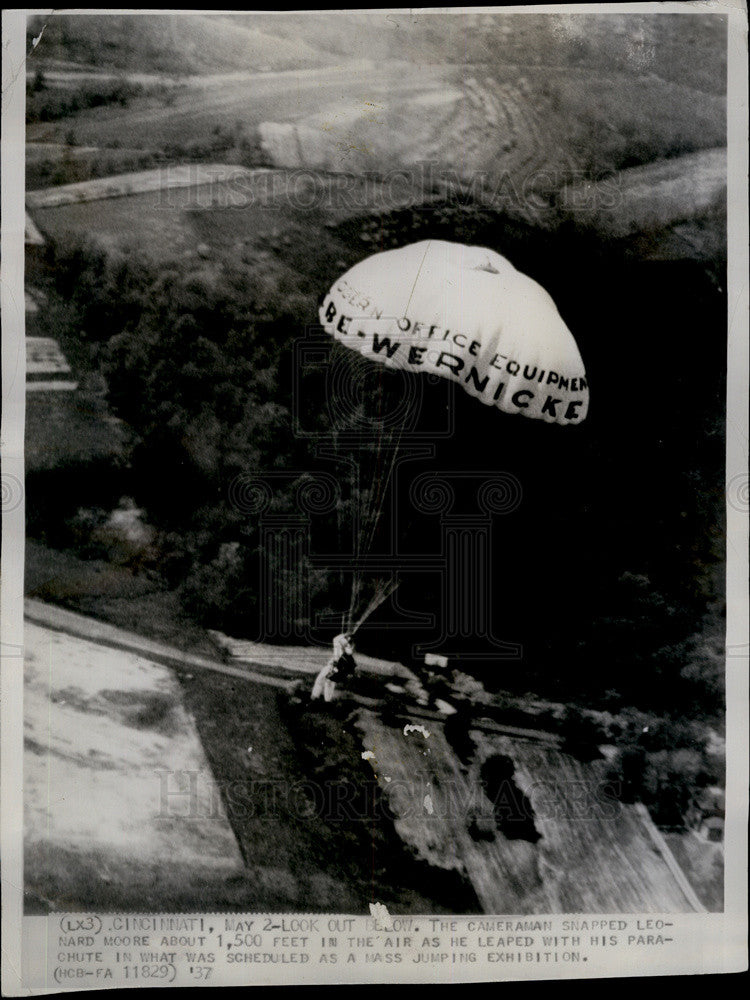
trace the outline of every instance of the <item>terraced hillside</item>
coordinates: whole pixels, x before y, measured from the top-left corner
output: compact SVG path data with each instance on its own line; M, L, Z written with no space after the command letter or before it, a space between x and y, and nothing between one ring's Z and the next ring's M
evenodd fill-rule
M488 72L485 67L471 68L448 74L448 87L422 85L418 92L380 93L377 98L340 101L310 115L285 122L279 118L259 124L260 143L269 161L282 167L386 172L427 162L437 176L457 176L490 198L510 185L525 193L526 209L533 214L535 203L532 191L551 192L572 180L593 179L639 162L646 163L666 156L725 143L723 98L680 85L618 74L592 74L578 70L509 68Z
M126 144L152 154L207 156L219 140L245 165L382 173L429 162L431 169L480 183L555 192L566 184L684 153L725 145L725 61L716 17L565 17L480 15L388 18L376 11L329 14L220 18L105 18L108 38L98 18L53 18L29 62L28 74L56 68L63 53L90 78L97 37L115 53L124 75L158 71L165 79L178 52L182 60L180 86L133 95L102 110L94 106L30 125L27 138L34 143L83 145L97 150ZM525 197L526 214L533 214L534 198ZM99 66L100 74L111 74L113 65Z

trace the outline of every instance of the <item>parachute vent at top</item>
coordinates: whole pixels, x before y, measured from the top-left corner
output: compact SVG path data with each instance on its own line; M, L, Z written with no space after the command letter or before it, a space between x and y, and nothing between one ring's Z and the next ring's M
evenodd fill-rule
M578 347L549 294L535 281L517 270L507 259L489 249L437 240L429 240L372 255L349 269L331 288L320 306L320 320L326 331L348 347L379 364L404 371L427 372L458 382L468 394L503 411L562 425L582 423L588 411L588 382Z

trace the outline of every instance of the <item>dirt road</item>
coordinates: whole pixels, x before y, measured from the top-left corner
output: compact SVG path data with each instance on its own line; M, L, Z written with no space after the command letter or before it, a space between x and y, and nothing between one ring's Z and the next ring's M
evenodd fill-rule
M140 148L161 147L164 142L182 142L210 132L218 122L239 124L249 129L266 120L292 121L315 112L329 104L344 99L347 103L371 101L378 94L428 89L440 85L450 67L432 66L420 67L399 63L381 64L374 73L359 61L319 69L257 73L234 73L192 78L190 84L177 90L172 102L155 106L146 100L124 108L108 108L105 117L98 108L55 123L39 123L29 126L27 141L57 141L74 125L77 143L104 146L125 141L130 144L136 135Z

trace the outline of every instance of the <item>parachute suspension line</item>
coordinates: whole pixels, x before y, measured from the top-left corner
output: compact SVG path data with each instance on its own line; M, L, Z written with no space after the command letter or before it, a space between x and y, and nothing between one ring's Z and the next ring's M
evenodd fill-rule
M394 463L392 459L384 475L383 458L379 453L376 466L374 483L377 482L377 487L373 491L373 496L367 536L364 546L364 551L369 552L373 544L378 526L381 518L390 478ZM389 433L387 448L391 452L394 437L393 432Z
M334 422L331 428L334 452L337 462L346 460L341 457L339 432ZM342 631L346 632L350 628L353 614L354 588L352 591L349 609L346 615L342 614ZM337 533L340 547L342 547L342 530L345 519L344 512L340 508L337 512ZM354 479L357 470L352 469L352 498L354 497L354 493L356 486ZM344 580L344 572L342 568L339 573L339 583L343 588ZM347 465L351 464L346 462Z
M384 402L382 376L378 383L377 404L380 432L377 439L377 447L373 447L374 458L371 481L371 488L366 494L367 499L362 521L362 533L357 552L360 558L368 555L374 542L393 475L401 442L409 417L408 409L397 424L386 429L383 424ZM397 588L400 582L396 576L388 580L375 580L373 593L369 602L355 624L352 624L364 583L364 575L359 560L354 573L350 611L350 626L353 634Z
M383 376L382 371L378 371L377 378L377 409L376 416L378 432L377 437L377 445L368 498L368 524L362 528L366 534L366 539L364 547L364 555L369 552L373 541L375 529L382 506L382 485L381 476L382 446L385 433L383 429Z
M398 580L373 580L374 587L368 603L358 617L364 595L366 573L363 563L373 546L396 461L398 450L408 416L398 422L398 427L388 427L385 422L385 388L382 373L378 373L377 388L371 397L373 406L369 408L374 417L378 431L375 438L359 449L359 461L352 462L352 514L354 519L352 584L349 606L346 618L348 631L353 634L394 591L398 585Z
M345 529L345 509L343 504L337 504L336 518L337 520L337 536L340 549L342 547L342 536ZM333 441L336 464L340 462L339 453L339 433L334 423L332 429ZM344 584L345 574L343 568L339 570L339 585L343 588Z
M361 457L359 462L355 464L352 474L353 478L353 507L352 514L355 519L353 537L354 543L352 585L348 615L348 625L351 630L360 602L364 581L364 573L362 561L369 551L366 542L372 517L372 499L371 492L363 488L364 463Z
M359 565L359 557L362 528L363 509L361 476L363 464L354 460L350 449L342 446L339 429L334 422L331 429L335 456L338 463L343 463L350 471L350 515L347 519L345 508L337 510L337 522L339 545L343 549L342 532L348 520L352 529L352 536L354 570L348 610L342 614L342 632L348 632L352 627L362 587L362 575ZM339 582L343 587L346 572L342 569L339 574Z
M352 589L349 608L346 618L347 622L346 633L351 634L352 625L362 583L361 572L357 569L355 569L352 585Z
M382 603L395 592L401 581L392 578L390 581L378 581L375 594L354 626L350 629L349 633L352 637L361 626Z
M366 548L368 552L372 545L382 513L404 431L409 417L408 408L396 427L392 427L388 432L382 431L378 439L378 457L376 465L377 473L377 491L373 505L373 514ZM380 384L380 412L382 415L382 384ZM381 456L383 451L382 444L386 441L384 461Z
M392 576L390 580L376 580L372 597L354 626L349 634L353 635L385 600L391 596L400 585L400 581L397 576ZM384 495L388 487L395 465L395 461L398 450L401 435L400 433L397 442L392 448L392 454L387 473L383 481ZM372 543L382 511L382 502L380 508L376 513L367 545L368 550ZM358 597L362 582L362 573L358 572L357 577L358 588L356 596ZM353 597L353 605L356 606L357 602Z
M352 586L349 613L349 622L351 626L359 605L364 582L363 559L369 552L373 536L373 527L377 519L377 507L378 499L375 488L379 478L381 435L377 440L377 449L372 442L367 442L360 450L360 459L356 466L358 478L354 491L353 506L357 522L354 534L354 560ZM378 383L378 413L382 413L382 386ZM369 453L373 455L372 461L367 461L365 456ZM368 472L370 481L366 482Z
M361 560L363 554L362 547L362 538L364 521L366 512L364 508L362 485L362 462L362 461L352 463L352 505L353 531L352 535L353 545L353 567L352 584L349 607L347 617L348 626L347 631L351 628L359 601L363 583Z
M385 480L385 490L387 491L389 485L392 477L400 447L403 435L409 416L408 410L406 410L402 419L400 422L396 431L392 431L389 445L391 453L388 469ZM382 511L382 503L381 505L381 513Z

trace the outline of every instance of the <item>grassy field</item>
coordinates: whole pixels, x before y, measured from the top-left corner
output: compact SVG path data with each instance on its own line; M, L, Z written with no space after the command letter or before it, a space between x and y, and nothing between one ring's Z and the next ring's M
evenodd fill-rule
M523 193L514 211L526 218L536 213L524 191L530 182L551 197L565 185L669 157L726 144L726 58L721 18L702 16L440 14L385 18L379 11L354 11L200 17L54 17L29 62L30 142L69 150L30 164L29 185L58 184L161 162L219 159L233 163L354 172L380 172L425 163L475 181L480 173L490 185L510 184ZM137 136L138 153L117 154L125 138ZM76 65L79 69L80 107L75 108ZM77 145L96 151L78 155Z
M726 141L726 106L724 97L711 91L703 91L684 82L662 81L650 74L590 73L581 70L539 69L529 73L531 84L543 100L545 125L558 135L562 149L570 152L579 167L594 174L649 162L666 156L724 145Z
M24 912L26 916L43 915L60 910L106 912L193 912L198 908L247 912L255 908L264 909L263 904L280 898L268 889L273 883L273 874L248 872L246 877L218 878L206 872L194 873L183 863L144 863L141 858L113 858L111 852L91 851L84 855L79 852L37 843L27 847L24 852L24 865L29 874L24 893Z
M689 878L699 897L709 912L722 912L724 908L724 844L702 841L690 829L681 833L669 832L664 834L665 840L683 870Z
M95 147L80 147L63 144L31 143L26 145L26 191L55 185L74 183L102 176L143 169L154 164L155 158L151 151L138 149L99 149Z
M333 273L352 263L368 249L364 237L352 243L345 235L336 234L335 225L363 214L375 216L414 205L426 205L437 197L414 182L384 184L373 178L331 175L317 172L261 171L254 175L242 171L233 182L158 191L36 209L33 216L45 233L59 239L87 237L109 250L146 256L161 264L190 258L209 273L223 261L261 269L266 277L277 277L288 290L302 285L319 295L320 283L329 281Z
M287 696L260 685L197 673L190 677L181 673L187 705L193 714L216 781L224 793L228 816L249 868L249 879L253 872L267 873L272 886L262 908L368 913L370 902L384 902L391 912L432 913L476 911L474 895L459 877L445 877L416 862L401 842L387 817L379 816L376 787L361 757L361 744L349 730L345 703L320 714L290 705Z
M428 66L437 62L540 65L554 62L561 65L620 71L638 69L720 93L725 60L722 45L725 26L722 19L699 11L692 17L664 13L635 15L574 13L539 14L438 12L429 10L390 16L380 11L343 11L244 13L184 18L107 16L72 17L58 14L47 23L43 44L35 47L33 65L57 60L69 66L132 73L210 74L234 69L298 67L345 59L410 59ZM44 18L30 18L29 38L39 32Z
M593 176L669 156L724 144L726 134L724 98L678 83L654 80L649 74L586 70L579 67L500 65L490 71L483 65L452 68L449 87L436 88L425 83L417 94L395 90L368 104L340 101L338 107L295 120L296 144L279 130L275 143L273 133L262 142L274 164L335 169L336 162L345 162L349 169L386 171L427 161L476 182L479 176L498 184L503 177L520 187L546 171L548 185L555 190L568 178Z
M247 23L278 31L280 48L300 43L306 24L320 57L316 66L301 56L287 72L263 72L251 55L235 71L187 78L179 86L130 95L125 102L83 109L54 121L31 122L27 134L32 143L83 145L99 149L120 146L124 136L136 136L144 154L208 157L219 150L243 163L261 163L259 127L296 126L297 134L282 142L264 142L271 165L379 172L427 161L468 176L483 170L496 180L508 175L517 185L538 171L551 171L553 186L579 174L591 176L725 143L724 60L714 24L663 19L580 19L518 18L471 26L459 19L431 19L432 32L419 28L384 43L389 51L371 61L382 46L375 42L378 17L347 18L334 32L319 31L327 16L310 19L268 18L234 25L241 36ZM151 35L120 42L122 50L143 48L144 63L150 65L166 30L157 17ZM79 39L71 28L66 37L73 53L98 29L95 18L78 20ZM360 45L336 46L355 26L374 39L369 52ZM184 21L209 22L209 18L172 20L172 31L186 31ZM230 22L216 17L210 30L225 33ZM691 50L702 64L680 65ZM416 47L409 53L402 44L410 33ZM106 160L99 154L96 170L108 171ZM52 37L49 53L55 55L61 41ZM54 183L60 175L60 166L50 174Z
M372 175L403 167L412 172L408 197L417 205L431 198L431 181L422 180L420 163L429 163L433 179L451 175L467 179L479 199L535 223L555 221L554 211L529 195L529 186L550 203L570 186L627 168L672 157L678 171L681 154L720 148L726 140L724 97L694 85L660 79L651 72L604 71L599 67L500 64L458 68L450 64L422 66L383 63L375 77L362 66L332 66L293 73L237 74L183 86L168 104L151 98L136 99L127 106L85 110L65 120L30 125L28 139L48 148L73 141L97 152L79 156L66 152L54 168L48 160L31 166L32 181L46 169L51 182L113 172L126 162L116 148L124 135L137 135L140 151L133 151L132 166L146 165L150 156L174 162L192 158L242 164L274 164L299 170L314 178L332 178L331 170L356 188ZM321 196L324 187L304 199L284 191L283 182L272 198L230 185L182 196L177 192L132 195L92 206L71 205L53 212L39 208L39 225L53 234L77 231L94 233L106 246L140 254L145 249L160 259L191 254L196 238L215 249L242 251L236 241L271 244L280 231L287 240L303 239L325 222L338 221L342 205ZM390 210L396 206L372 194L364 202L354 190L361 215ZM330 235L314 245L330 244L337 259L343 253ZM659 200L658 189L645 191L646 208ZM209 215L212 207L242 209L233 214ZM691 215L692 199L687 191L684 217Z
M178 648L194 653L215 656L216 648L206 631L191 621L182 611L176 593L163 589L163 584L148 573L138 573L128 566L119 566L103 559L83 559L66 550L56 549L37 539L27 537L25 560L25 594L76 611L107 623L133 631L146 637L167 642Z
M463 173L483 170L498 178L505 172L522 181L532 169L583 170L592 174L647 162L667 155L720 145L726 141L724 97L679 83L656 80L649 74L588 71L580 68L503 65L488 73L486 66L459 70L451 65L420 67L394 63L382 65L375 76L362 67L334 67L296 74L250 75L207 86L186 86L167 103L150 98L134 99L128 106L83 111L58 121L32 124L28 130L29 142L64 143L72 138L77 145L104 147L120 145L123 136L136 135L143 150L208 154L212 146L230 139L256 147L258 126L264 122L299 123L318 138L304 165L320 168L340 160L342 169L386 170L428 160ZM452 109L438 99L450 87L462 95Z
M32 67L43 60L64 60L109 70L158 72L169 74L204 73L246 68L250 65L267 70L319 64L327 61L323 54L310 47L301 39L285 39L263 33L254 21L233 22L221 17L193 16L176 18L158 14L137 17L95 15L82 17L57 16L53 18L31 17L28 35L34 36L45 25L44 44L39 47L30 63Z
M267 74L248 72L202 82L198 80L181 89L168 104L150 98L134 99L127 107L87 110L56 122L37 123L29 126L27 141L58 142L73 129L77 144L100 146L119 145L126 136L137 135L140 147L162 149L171 144L186 144L201 138L210 139L218 129L229 127L249 133L264 121L290 121L319 112L344 100L349 104L377 100L378 96L390 94L392 98L441 86L448 72L446 67L415 67L404 64L384 65L373 76L372 67L344 64L323 69Z
M225 901L235 881L243 881L244 867L232 831L217 806L219 798L193 720L185 709L178 680L165 667L127 650L115 654L105 645L26 621L25 634L24 700L25 886L30 892L30 909L116 910L120 904L132 909L176 907L195 910ZM179 788L179 771L197 775L195 809L165 808L164 789L156 773L160 768L176 778L172 790Z
M115 462L123 455L128 433L126 428L108 414L100 399L90 398L79 392L34 392L28 394L26 408L25 453L27 474L58 468L63 463ZM55 434L50 433L50 427L55 427Z
M726 205L726 148L720 147L621 171L616 177L599 183L574 186L567 188L560 199L560 211L580 227L588 227L616 238L627 238L639 233L647 234L656 232L676 221L706 219L715 215L718 222ZM719 235L723 227L718 223L714 231Z
M79 235L88 234L107 249L140 254L144 252L159 259L166 259L193 251L196 243L190 222L181 209L159 204L158 192L108 200L104 210L101 202L86 202L36 211L35 216L44 232L56 237L63 237L67 234Z

